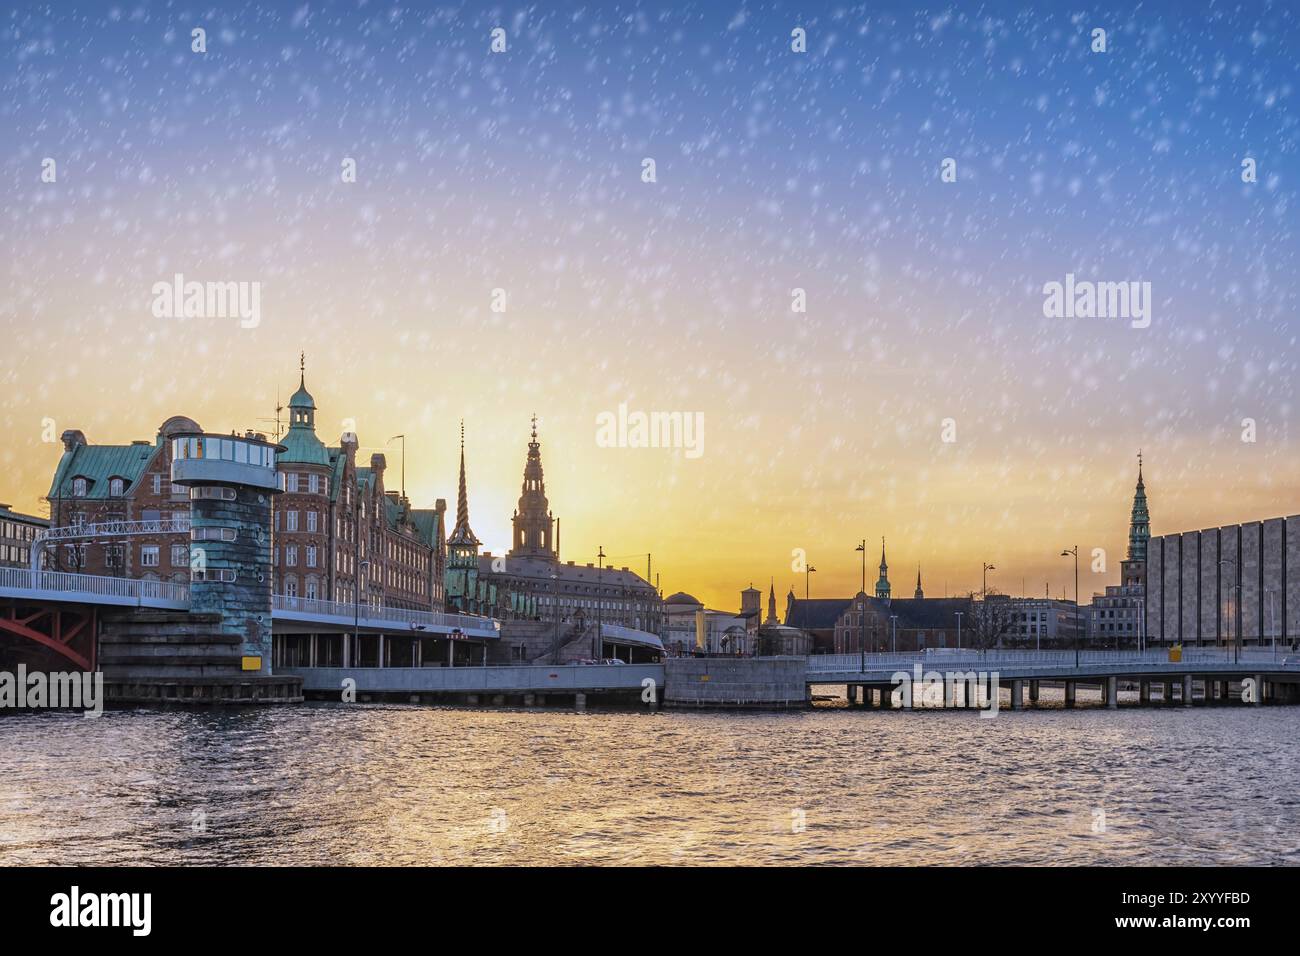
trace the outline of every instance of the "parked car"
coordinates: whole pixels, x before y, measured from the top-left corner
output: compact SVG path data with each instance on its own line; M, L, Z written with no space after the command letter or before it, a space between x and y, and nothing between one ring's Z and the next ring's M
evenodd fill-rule
M599 663L607 665L621 665L626 663L620 659L616 658L611 659L602 659Z

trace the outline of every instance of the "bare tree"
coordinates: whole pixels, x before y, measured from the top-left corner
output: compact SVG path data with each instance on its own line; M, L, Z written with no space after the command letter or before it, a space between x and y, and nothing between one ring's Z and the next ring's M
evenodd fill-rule
M966 632L970 635L969 646L981 650L1002 646L1004 640L1012 634L1016 618L1016 612L1007 595L991 591L981 601L979 592L970 592L971 610Z

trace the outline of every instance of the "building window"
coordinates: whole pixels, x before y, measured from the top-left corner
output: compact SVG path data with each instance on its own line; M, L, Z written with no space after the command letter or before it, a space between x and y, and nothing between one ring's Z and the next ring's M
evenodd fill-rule
M318 529L318 513L314 510L310 510L306 512L307 520L307 531L310 533L316 533Z
M315 494L319 493L320 487L320 476L311 473L308 478L308 489L310 493Z
M314 546L307 546L306 551L306 566L314 569L317 565L317 548Z
M190 496L192 500L199 500L203 499L233 501L237 498L235 489L226 487L204 486L191 487Z
M318 599L318 581L314 578L309 578L306 583L306 599L314 601Z
M124 490L124 481L120 478L111 478L109 488L109 493L111 497L122 497Z
M288 545L285 549L285 565L290 567L297 566L298 549L296 545Z
M298 530L298 510L291 510L286 512L286 525L285 530L289 532L294 532Z
M288 473L286 477L286 491L290 493L297 493L298 489L298 473Z
M87 480L82 477L76 477L73 482L73 496L78 497L85 497L87 493Z
M159 547L155 545L147 545L141 547L140 559L142 567L158 567L160 559L159 554Z
M285 595L291 598L296 598L298 594L298 587L296 578L292 577L288 577L285 581Z
M158 496L161 492L162 475L159 472L152 475L152 493Z
M173 568L183 567L189 564L189 550L186 545L171 545L171 552L170 563Z

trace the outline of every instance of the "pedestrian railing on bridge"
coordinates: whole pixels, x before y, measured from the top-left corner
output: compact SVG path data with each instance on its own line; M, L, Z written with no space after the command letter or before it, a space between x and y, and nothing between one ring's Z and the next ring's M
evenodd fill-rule
M166 519L146 520L116 520L75 524L39 530L35 539L44 542L90 538L111 537L158 534L189 533L191 525L189 516L184 516Z
M405 625L400 629L414 631L431 630L441 632L459 631L470 636L499 636L500 625L496 620L479 616L432 612L390 607L379 607L275 594L273 601L273 612L280 618L330 618L347 622L356 621L370 627L378 623Z
M183 608L189 605L189 589L187 584L173 582L14 568L0 568L0 596L36 599L61 599L83 603L98 603L120 605L136 605L163 608Z
M986 670L1002 667L1073 667L1077 661L1080 667L1131 664L1176 666L1170 661L1169 648L1143 650L1078 650L1037 650L991 649L986 651L962 649L932 649L928 651L870 654L811 655L807 657L807 674L876 672L893 669L910 671L917 663L927 670ZM1236 649L1221 647L1183 647L1179 663L1185 664L1246 663L1280 663L1286 658L1299 662L1296 656L1282 647L1253 647Z

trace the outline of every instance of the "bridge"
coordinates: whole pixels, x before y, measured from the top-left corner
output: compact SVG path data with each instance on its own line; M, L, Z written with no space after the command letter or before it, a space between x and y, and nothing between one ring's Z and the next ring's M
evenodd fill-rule
M0 633L42 647L82 670L97 669L104 611L137 609L143 612L188 612L191 607L190 587L183 583L17 568L0 568ZM272 597L271 622L274 634L319 634L323 641L329 634L396 635L450 639L446 643L479 642L485 645L500 639L500 622L484 617L349 604L277 595ZM350 638L340 637L335 642L351 643Z
M1028 686L1031 702L1037 702L1040 683L1061 683L1066 707L1074 705L1078 686L1096 686L1109 708L1118 706L1119 683L1137 684L1140 702L1150 702L1153 688L1158 688L1164 701L1175 699L1190 707L1198 682L1202 688L1201 700L1227 699L1231 682L1252 681L1259 692L1254 701L1300 699L1300 655L1287 655L1278 648L1191 647L1181 649L1176 661L1168 648L1142 651L1084 650L1023 651L1012 649L977 651L946 649L894 654L818 655L807 657L806 676L807 685L843 685L851 705L872 706L877 698L886 707L893 690L903 685L942 684L943 706L957 706L956 691L962 688L964 701L977 685L987 694L991 677L997 675L993 689L1009 687L1011 708L1023 707L1024 689Z

